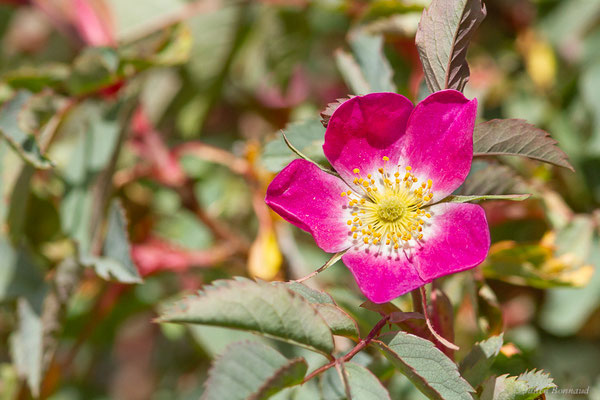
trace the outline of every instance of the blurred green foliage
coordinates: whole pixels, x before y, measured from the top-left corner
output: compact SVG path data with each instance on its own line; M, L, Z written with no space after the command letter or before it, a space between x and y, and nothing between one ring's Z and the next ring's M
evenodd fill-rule
M0 399L46 398L56 400L97 399L198 399L213 359L239 340L258 341L272 350L273 371L286 363L282 359L305 358L310 372L326 360L321 355L284 343L221 327L187 326L151 322L167 304L218 279L247 276L270 280L299 279L325 263L328 258L309 237L270 212L263 201L266 187L276 172L294 158L279 134L283 128L292 144L311 159L325 164L321 148L324 130L317 116L332 102L350 95L378 91L397 91L416 101L423 97L422 72L414 39L425 0L230 1L118 0L70 1L14 0L0 4L0 99L3 104L0 114L0 218ZM500 385L520 386L518 375L534 368L549 372L559 389L589 388L588 398L600 399L600 52L599 0L488 0L486 17L475 34L467 57L472 73L464 94L478 99L480 121L517 117L548 131L567 155L576 172L516 156L479 157L459 194L534 193L527 201L484 203L494 243L488 260L474 271L439 280L453 307L455 340L461 348L454 360L461 361L476 343L504 331L504 345L485 360L496 375L508 374L512 377L482 385L485 393ZM380 316L367 307L348 270L339 262L310 282L315 289L326 290L366 336ZM386 386L391 398L416 399L424 396L376 350L360 353L346 369L376 394L382 389L365 366ZM344 398L334 369L315 382L280 392L275 399ZM288 379L299 380L305 367L298 361ZM394 302L394 310L411 308L407 295ZM337 351L346 352L351 343L345 339L335 341ZM540 388L546 385L543 375L535 376ZM565 398L549 391L547 398ZM236 361L224 357L220 365Z

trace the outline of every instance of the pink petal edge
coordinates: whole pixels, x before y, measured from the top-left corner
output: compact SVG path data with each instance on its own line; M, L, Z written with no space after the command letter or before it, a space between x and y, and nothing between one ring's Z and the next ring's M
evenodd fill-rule
M402 138L401 153L400 157L401 161L411 166L415 175L422 181L429 179L433 181L433 195L432 203L438 202L449 195L463 183L470 170L473 153L473 133L477 107L477 99L469 100L461 93L455 90L443 90L432 94L418 104L410 116L407 124L406 133Z
M312 163L304 160L297 159L293 161L277 175L268 187L265 201L273 210L287 221L311 234L320 248L327 252L334 253L348 248L351 244L351 239L344 211L347 204L347 198L339 195L350 188L341 179L322 171Z
M352 171L355 167L366 173L370 173L381 166L383 156L389 156L399 152L398 142L404 133L409 116L413 109L413 103L404 96L393 93L373 93L367 95L354 97L341 104L332 114L327 127L323 149L326 157L334 168L346 182L351 182L355 176Z

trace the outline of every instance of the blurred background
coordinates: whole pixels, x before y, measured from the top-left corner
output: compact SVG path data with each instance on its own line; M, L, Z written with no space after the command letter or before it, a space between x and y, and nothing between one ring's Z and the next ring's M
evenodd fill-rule
M283 128L294 145L317 161L325 162L321 149L324 130L319 114L332 102L349 95L377 91L396 91L418 102L423 74L413 38L426 0L286 0L238 1L215 0L13 0L0 3L0 101L0 128L16 140L25 135L20 157L4 139L0 144L0 219L0 399L26 399L39 388L40 397L56 400L97 399L198 399L211 360L231 342L246 338L249 334L216 328L152 323L162 305L215 279L243 275L268 280L290 280L308 274L329 259L308 236L279 218L264 205L265 190L274 174L294 158L280 137ZM455 318L455 340L464 350L487 336L504 332L505 344L493 367L497 373L516 375L533 368L548 370L560 388L587 388L589 393L572 398L600 398L600 278L599 213L600 195L600 0L487 0L488 13L468 50L471 77L464 94L478 99L480 121L496 118L521 118L549 132L568 155L575 172L520 158L477 158L461 193L534 193L531 199L520 203L485 202L494 244L487 261L474 271L444 278L439 284L450 298ZM340 262L309 282L326 291L368 332L379 318L377 313L360 306L364 300L348 271ZM374 354L361 358L387 385L393 398L423 398L402 376L392 373ZM118 266L88 255L102 251L103 210L127 258ZM277 345L284 354L300 351ZM340 350L350 344L340 340Z

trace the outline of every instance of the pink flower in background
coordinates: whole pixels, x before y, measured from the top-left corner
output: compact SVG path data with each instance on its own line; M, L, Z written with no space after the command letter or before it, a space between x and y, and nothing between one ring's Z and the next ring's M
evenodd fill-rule
M343 103L332 115L325 134L324 154L342 179L325 172L306 160L295 160L277 175L267 190L266 202L276 212L289 222L312 234L318 246L331 253L347 250L341 259L351 271L363 293L372 301L378 303L386 302L442 276L472 268L484 261L490 246L489 229L483 209L476 204L439 203L462 184L470 169L473 151L473 133L477 104L476 100L469 101L459 91L445 90L431 95L414 107L406 97L392 93L376 93L355 97Z

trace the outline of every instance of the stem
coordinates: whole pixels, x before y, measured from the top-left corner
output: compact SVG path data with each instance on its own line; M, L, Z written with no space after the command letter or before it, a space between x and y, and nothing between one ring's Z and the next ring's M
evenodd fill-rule
M130 121L138 103L137 96L132 99L128 99L121 105L119 120L121 127L111 158L108 164L99 176L93 187L93 200L92 213L90 219L90 234L91 238L90 253L97 256L101 254L104 238L102 233L103 221L108 202L113 191L112 182L113 177L122 148L129 132Z
M340 363L344 363L350 361L355 355L368 346L373 339L377 336L388 321L391 316L387 315L380 320L369 333L365 339L361 339L352 350L342 357L333 360L327 364L317 369L304 378L303 383L305 383L316 376Z

